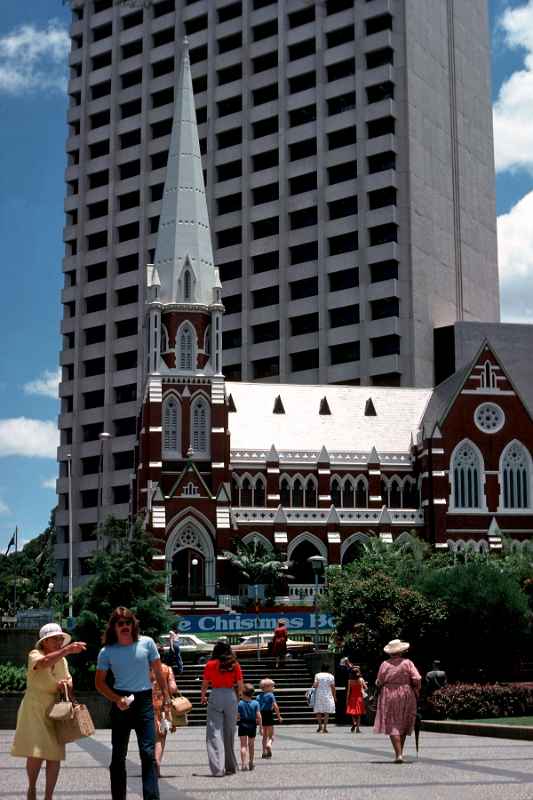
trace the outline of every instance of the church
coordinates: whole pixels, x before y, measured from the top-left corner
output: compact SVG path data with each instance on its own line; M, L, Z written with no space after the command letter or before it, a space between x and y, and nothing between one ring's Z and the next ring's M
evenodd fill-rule
M235 541L260 543L290 565L288 601L312 595L313 575L309 557L319 554L327 565L344 565L358 556L362 544L376 537L389 544L413 532L437 549L478 553L533 546L532 464L533 424L530 408L490 340L484 339L470 362L434 388L415 388L227 382L222 374L222 287L213 256L188 54L185 45L176 103L154 263L146 266L145 303L144 385L140 400L133 510L142 520L155 545L154 568L166 573L168 603L194 598L207 601L236 593L223 552L234 549Z

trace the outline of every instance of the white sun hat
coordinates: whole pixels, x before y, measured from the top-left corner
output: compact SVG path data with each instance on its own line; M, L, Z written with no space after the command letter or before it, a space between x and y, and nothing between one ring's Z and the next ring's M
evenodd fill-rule
M56 636L63 636L63 642L62 646L65 646L71 642L71 638L70 634L64 632L59 624L55 623L48 623L41 628L39 632L39 639L36 644L36 647L39 648L43 640Z
M384 648L384 652L389 655L399 654L408 650L411 645L407 642L402 641L399 639L394 639L389 642Z

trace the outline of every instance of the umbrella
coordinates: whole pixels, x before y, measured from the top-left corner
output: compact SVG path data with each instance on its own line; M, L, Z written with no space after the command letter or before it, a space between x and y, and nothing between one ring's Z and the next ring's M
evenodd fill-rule
M415 741L417 759L418 761L419 749L419 741L422 721L421 716L421 711L419 706L417 706L414 729Z

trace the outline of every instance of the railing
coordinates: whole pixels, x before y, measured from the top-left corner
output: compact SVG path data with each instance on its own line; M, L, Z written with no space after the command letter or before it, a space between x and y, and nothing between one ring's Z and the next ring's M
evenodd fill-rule
M284 513L288 523L325 524L330 512L330 508L296 508L284 507ZM233 507L233 513L236 521L258 524L272 523L277 512L277 508L243 507ZM361 523L367 525L378 524L381 514L381 509L352 509L335 507L341 523ZM392 524L396 526L401 525L418 526L424 524L424 515L422 509L388 509L391 516Z
M302 599L314 599L315 595L315 584L292 584L288 586L288 593L290 598L296 597ZM317 588L317 594L320 595L324 593L325 589L324 584L319 584Z

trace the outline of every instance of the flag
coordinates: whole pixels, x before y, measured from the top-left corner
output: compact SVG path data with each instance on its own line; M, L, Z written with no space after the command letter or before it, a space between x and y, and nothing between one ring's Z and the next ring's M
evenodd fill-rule
M5 555L7 556L9 554L11 547L17 546L16 545L16 534L17 532L15 531L12 536L10 541L9 541Z

